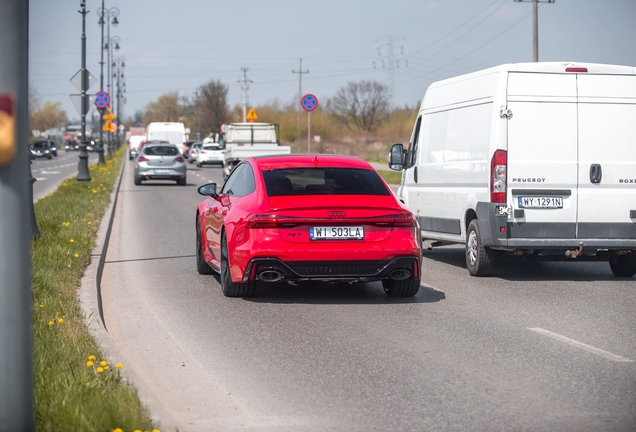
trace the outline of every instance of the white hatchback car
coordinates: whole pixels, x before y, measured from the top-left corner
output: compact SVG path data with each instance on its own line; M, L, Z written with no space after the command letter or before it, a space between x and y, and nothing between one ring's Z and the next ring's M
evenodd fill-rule
M202 145L201 149L198 152L196 162L197 167L200 167L205 164L216 165L222 166L224 161L225 154L225 150L217 143L207 143Z

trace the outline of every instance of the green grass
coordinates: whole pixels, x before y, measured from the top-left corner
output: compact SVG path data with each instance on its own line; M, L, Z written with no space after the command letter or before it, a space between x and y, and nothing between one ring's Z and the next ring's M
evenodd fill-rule
M393 185L399 185L401 182L402 175L402 171L382 170L378 170L378 172L384 179L388 184Z
M35 203L36 219L43 238L32 241L33 280L32 284L33 308L35 420L37 431L112 431L119 427L125 432L136 430L152 430L153 426L146 411L140 402L135 388L123 382L116 364L100 365L104 358L97 344L89 332L80 309L77 292L85 268L89 263L100 221L108 205L125 151L125 146L104 166L92 165L90 173L93 179L88 182L77 182L75 178L63 182L57 191Z

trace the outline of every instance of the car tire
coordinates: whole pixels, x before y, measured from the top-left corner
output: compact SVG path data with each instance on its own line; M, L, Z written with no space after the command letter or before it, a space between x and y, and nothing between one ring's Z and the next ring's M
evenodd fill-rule
M197 161L196 166L199 168L203 167L202 166L202 164L198 162Z
M184 186L187 184L187 180L184 176L184 178L180 179L177 180L177 185Z
M140 177L134 177L134 184L139 186L140 185L142 184L142 181Z
M204 275L209 275L214 273L214 271L206 262L202 247L202 234L201 230L199 214L197 214L196 219L196 265L198 273Z
M614 275L618 277L633 277L636 273L636 251L632 251L627 254L623 255L616 255L611 257L609 263L611 269Z
M484 246L481 238L479 226L477 220L472 220L468 226L465 253L467 268L471 276L488 276L492 271L493 265L496 258L496 251Z
M47 155L47 160L51 160L52 158L52 156L51 155Z
M233 282L230 273L228 254L228 247L225 234L223 230L221 242L221 253L220 274L221 286L223 294L227 297L248 297L254 295L256 288L256 281L250 281L242 283Z
M388 279L382 280L382 284L386 295L390 297L410 297L416 295L420 287L421 279L410 276L409 278L402 280L398 280Z

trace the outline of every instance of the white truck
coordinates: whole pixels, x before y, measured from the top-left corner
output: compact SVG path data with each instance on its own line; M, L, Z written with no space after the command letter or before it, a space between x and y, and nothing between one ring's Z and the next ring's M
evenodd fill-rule
M146 128L146 140L152 140L167 141L172 144L176 145L182 155L186 146L187 136L184 124L180 122L151 122Z
M397 196L416 216L424 239L433 240L432 246L454 243L465 244L466 265L471 275L484 276L490 274L494 261L516 257L550 260L607 260L615 276L630 277L636 274L636 106L636 68L627 66L553 62L503 65L434 83L426 90L407 152L400 143L391 148L389 168L404 171Z
M225 156L223 164L224 178L227 178L235 166L243 159L247 157L269 155L290 154L291 150L289 146L281 146L277 138L276 125L267 123L232 123L228 125L223 142L225 150Z

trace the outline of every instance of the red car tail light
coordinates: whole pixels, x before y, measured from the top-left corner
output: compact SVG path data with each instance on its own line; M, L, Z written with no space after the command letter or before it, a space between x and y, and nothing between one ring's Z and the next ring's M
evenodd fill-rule
M491 202L494 203L506 203L507 181L507 152L504 150L496 150L491 161L491 176L490 180Z
M173 160L176 162L183 162L185 161L183 157L180 156L176 158Z
M147 162L150 160L148 159L147 158L143 156L139 156L137 160L139 161L137 162Z
M417 225L415 218L411 213L407 213L403 214L399 214L395 215L395 218L393 226L396 227L416 227Z
M200 153L201 154L206 154L206 151L205 150L201 150Z
M248 222L247 227L249 229L277 228L277 218L275 214L260 214L256 215Z

